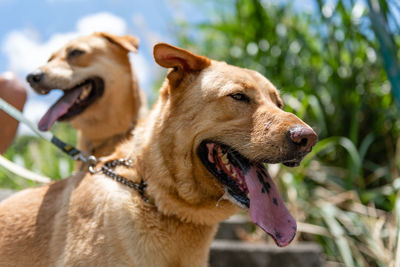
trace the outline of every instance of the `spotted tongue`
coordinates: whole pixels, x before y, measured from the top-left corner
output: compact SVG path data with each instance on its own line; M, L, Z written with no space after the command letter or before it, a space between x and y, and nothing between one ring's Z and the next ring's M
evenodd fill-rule
M277 245L282 247L288 245L293 239L296 233L297 225L296 227L296 222L287 209L282 199L279 194L275 185L263 166L252 166L247 172L245 176L245 181L249 191L250 205L250 216L253 221L265 231L274 238Z
M64 95L53 105L50 108L41 119L38 124L38 126L39 130L44 131L48 131L57 119L59 118L66 113L67 113L68 109L72 106L82 92L83 88L84 87L80 87L73 90L65 91L64 90Z

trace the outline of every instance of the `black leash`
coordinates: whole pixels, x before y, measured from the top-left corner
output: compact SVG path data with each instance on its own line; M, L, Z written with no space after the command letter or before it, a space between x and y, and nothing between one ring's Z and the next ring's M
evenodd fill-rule
M64 142L58 138L54 135L53 135L50 141L53 144L58 148L61 150L74 160L77 161L81 161L87 163L89 160L90 156L88 157L80 150Z

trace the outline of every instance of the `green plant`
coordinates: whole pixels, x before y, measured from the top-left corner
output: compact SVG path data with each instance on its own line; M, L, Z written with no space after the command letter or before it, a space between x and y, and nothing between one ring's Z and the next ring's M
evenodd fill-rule
M5 157L26 168L35 172L52 178L53 179L61 179L70 175L73 170L74 162L70 159L60 150L50 143L35 136L19 136L6 152ZM1 167L0 172L0 187L3 187L15 189L20 189L32 186L36 186L36 183L30 181L20 177L18 177ZM76 137L75 130L66 124L57 124L54 128L54 132L59 138L68 143L72 144L76 144Z

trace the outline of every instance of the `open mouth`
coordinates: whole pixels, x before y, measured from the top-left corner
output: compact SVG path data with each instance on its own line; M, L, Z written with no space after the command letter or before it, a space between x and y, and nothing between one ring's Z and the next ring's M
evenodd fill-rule
M63 90L64 94L56 103L52 105L39 122L38 126L41 131L48 131L55 122L56 120L61 121L70 119L80 114L98 99L102 96L104 89L104 82L100 77L95 77L86 80L72 88Z
M232 148L224 144L207 140L201 143L198 149L198 155L204 165L219 181L223 186L230 200L244 208L249 208L251 219L267 233L272 236L278 246L287 246L293 239L297 230L296 222L287 209L276 187L262 162L255 162L248 159ZM296 165L298 161L293 161Z

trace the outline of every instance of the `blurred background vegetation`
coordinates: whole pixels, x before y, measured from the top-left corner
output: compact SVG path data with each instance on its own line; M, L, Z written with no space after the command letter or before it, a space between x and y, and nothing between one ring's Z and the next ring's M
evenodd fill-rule
M176 22L175 35L180 46L215 59L258 71L267 77L280 89L287 111L293 112L310 124L318 132L320 141L300 167L293 169L278 165L270 165L270 172L279 179L279 184L290 209L299 222L299 233L296 239L317 241L323 246L328 258L348 266L400 266L399 226L400 222L400 129L399 108L395 96L399 94L400 73L395 72L400 56L400 3L396 0L389 1L377 0L364 1L344 0L332 1L316 0L313 9L299 9L289 1L229 0L193 0L189 3L206 15L207 19L198 23ZM50 145L33 137L21 136L7 152L6 157L32 170L57 179L67 176L73 170L73 163ZM34 185L23 179L9 179L6 171L0 170L0 186L18 189ZM63 140L74 143L76 139L72 129L60 123L54 131ZM259 236L257 231L249 235Z

